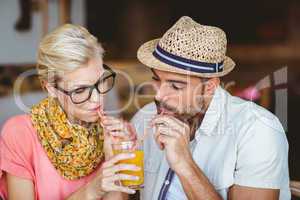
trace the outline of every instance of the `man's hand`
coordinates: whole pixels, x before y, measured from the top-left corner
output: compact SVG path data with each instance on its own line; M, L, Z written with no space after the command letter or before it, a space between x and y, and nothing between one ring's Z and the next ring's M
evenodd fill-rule
M189 148L190 136L190 129L188 125L172 116L164 115L159 115L152 120L152 125L155 129L154 137L161 150L165 149L166 153L167 160L171 168L175 171L182 169L187 165L193 161L191 153Z
M190 128L188 125L172 116L160 115L152 120L152 124L156 129L155 134L155 138L156 142L160 145L161 149L165 149L167 160L170 166L174 171L177 175L183 187L185 193L188 199L196 200L221 200L220 196L215 190L213 186L201 170L193 160L192 155L190 151L189 145L190 139Z

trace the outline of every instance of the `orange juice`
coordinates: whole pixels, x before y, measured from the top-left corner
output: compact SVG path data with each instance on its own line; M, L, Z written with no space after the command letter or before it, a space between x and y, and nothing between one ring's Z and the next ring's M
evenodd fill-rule
M114 150L114 154L125 153L133 153L137 156L133 157L135 158L123 160L118 163L131 164L133 164L141 168L141 170L137 171L132 171L128 170L120 171L120 173L137 176L141 179L138 180L122 180L121 182L123 186L126 186L131 188L136 189L140 188L144 181L144 170L143 172L144 166L143 168L144 162L144 154L142 150L132 150L134 151L126 150Z

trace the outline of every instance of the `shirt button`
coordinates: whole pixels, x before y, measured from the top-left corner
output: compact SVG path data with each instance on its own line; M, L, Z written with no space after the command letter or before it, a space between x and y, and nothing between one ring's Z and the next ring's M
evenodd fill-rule
M166 180L165 183L165 185L168 185L170 183L169 180Z

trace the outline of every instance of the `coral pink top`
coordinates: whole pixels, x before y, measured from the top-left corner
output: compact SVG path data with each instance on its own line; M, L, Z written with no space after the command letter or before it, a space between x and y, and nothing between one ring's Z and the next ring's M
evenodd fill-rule
M8 120L5 124L0 135L0 196L5 199L7 199L7 189L5 177L6 173L22 178L30 180L33 182L35 191L35 199L48 200L58 200L65 199L78 189L86 184L89 180L95 176L95 172L99 169L99 167L90 175L75 181L69 181L60 176L48 158L42 146L41 145L36 132L31 123L30 116L28 115L19 115Z

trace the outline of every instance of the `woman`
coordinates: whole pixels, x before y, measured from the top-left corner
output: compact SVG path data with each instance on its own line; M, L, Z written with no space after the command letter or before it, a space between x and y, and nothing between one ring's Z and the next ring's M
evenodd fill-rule
M2 130L0 142L0 196L5 199L29 200L34 199L122 199L122 193L135 193L131 189L115 184L120 180L136 180L138 177L117 173L123 170L140 170L137 166L116 164L121 160L135 157L130 154L120 154L112 157L109 131L122 131L119 126L120 120L101 120L109 117L103 115L103 95L108 92L114 86L115 72L102 62L103 49L96 39L83 27L71 25L64 25L49 34L41 41L38 52L37 69L43 86L50 96L32 107L30 114L16 116L8 120ZM106 121L111 121L107 125Z

